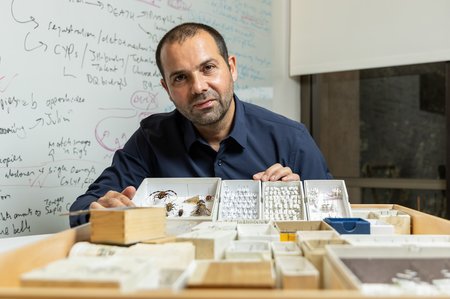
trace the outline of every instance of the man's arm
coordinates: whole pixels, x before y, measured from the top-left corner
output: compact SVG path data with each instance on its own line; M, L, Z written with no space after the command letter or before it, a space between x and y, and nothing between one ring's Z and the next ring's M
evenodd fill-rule
M73 203L70 208L71 212L93 208L110 207L132 204L131 199L136 191L136 189L141 183L143 179L150 176L149 165L149 159L150 151L146 143L142 130L138 130L125 145L123 149L116 151L111 166L105 169L95 182L91 184L85 194L78 197ZM70 217L70 226L72 227L89 222L89 214L85 214ZM142 154L143 152L147 155Z

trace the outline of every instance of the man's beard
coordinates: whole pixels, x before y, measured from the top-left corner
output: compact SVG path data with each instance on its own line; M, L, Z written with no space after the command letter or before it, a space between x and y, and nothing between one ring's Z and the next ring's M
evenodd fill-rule
M224 98L221 98L219 94L212 89L210 89L202 94L194 96L190 101L195 104L206 99L213 99L215 103L217 103L214 107L200 111L196 111L191 104L189 112L185 111L185 116L195 125L203 126L215 124L219 122L224 118L226 114L229 109L232 99L232 93L226 93Z

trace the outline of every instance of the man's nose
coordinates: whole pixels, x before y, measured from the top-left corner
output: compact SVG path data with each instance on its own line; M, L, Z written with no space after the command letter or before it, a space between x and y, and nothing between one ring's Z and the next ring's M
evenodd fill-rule
M201 94L207 91L208 90L208 86L207 82L203 76L201 75L203 74L196 73L198 74L194 74L192 78L192 94Z

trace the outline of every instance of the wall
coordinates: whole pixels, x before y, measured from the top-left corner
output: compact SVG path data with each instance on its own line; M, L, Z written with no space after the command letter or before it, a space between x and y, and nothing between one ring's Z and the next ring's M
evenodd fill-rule
M319 0L291 0L291 30L290 75L299 75L363 69L369 68L432 62L445 61L450 59L450 41L448 37L450 1L444 0L364 0L341 0L337 1Z

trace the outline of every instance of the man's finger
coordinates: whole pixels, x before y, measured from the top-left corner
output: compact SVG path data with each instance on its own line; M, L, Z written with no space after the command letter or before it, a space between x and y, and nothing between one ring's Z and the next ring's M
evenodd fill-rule
M129 186L125 188L121 193L122 194L129 198L130 199L132 199L134 196L136 192L136 188L132 186Z
M300 176L298 174L294 173L293 173L291 174L290 174L286 176L281 178L282 181L300 181Z
M106 208L100 204L99 203L94 201L94 202L91 203L89 207L89 209L101 209Z

